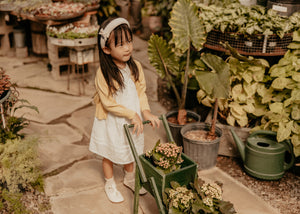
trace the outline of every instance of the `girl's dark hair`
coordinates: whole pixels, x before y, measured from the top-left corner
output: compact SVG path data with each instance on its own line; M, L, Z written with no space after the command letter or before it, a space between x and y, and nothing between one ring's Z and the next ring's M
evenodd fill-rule
M108 55L103 52L100 41L101 36L98 31L98 38L99 60L102 73L106 81L110 93L113 94L117 91L117 87L114 83L115 80L121 89L124 88L124 81L123 76L119 69L113 61L111 55ZM133 37L132 31L131 30L127 24L121 24L110 33L114 32L114 38L115 44L116 46L119 42L123 43L122 39L122 35L125 34L125 37L126 41L131 41ZM129 60L127 63L136 82L138 80L139 76L139 74L137 66L131 56ZM109 18L100 25L99 32L101 28L105 28L114 18ZM109 39L106 40L105 46L109 48L109 42L108 44ZM128 32L129 34L130 37L128 37Z

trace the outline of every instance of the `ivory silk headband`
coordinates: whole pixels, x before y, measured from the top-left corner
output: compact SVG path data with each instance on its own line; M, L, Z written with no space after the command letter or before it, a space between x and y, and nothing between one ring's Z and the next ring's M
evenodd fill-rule
M115 29L118 26L122 24L126 24L130 27L129 23L126 19L122 18L117 18L113 20L103 29L103 28L100 29L99 34L101 36L100 40L101 48L105 47L105 44L110 35L111 31Z

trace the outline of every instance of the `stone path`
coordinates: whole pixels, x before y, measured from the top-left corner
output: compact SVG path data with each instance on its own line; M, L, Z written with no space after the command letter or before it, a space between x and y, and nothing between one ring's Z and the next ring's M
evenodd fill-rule
M91 131L95 108L92 102L94 73L87 77L86 94L78 97L78 80L70 80L70 90L67 90L67 80L53 80L50 73L47 69L47 58L37 57L30 57L23 59L11 57L0 57L0 63L10 76L13 82L17 83L21 98L28 100L32 105L36 105L40 112L39 114L24 108L19 110L16 114L21 115L25 113L25 117L31 120L30 126L24 131L30 136L39 137L39 152L43 168L43 173L47 176L45 182L45 192L50 197L52 208L54 214L91 214L95 213L116 214L128 214L133 212L133 193L122 184L123 175L122 166L116 165L114 169L116 182L125 199L124 203L114 204L109 202L104 192L104 180L101 168L101 159L88 151L89 136ZM238 213L243 214L274 214L279 213L241 184L219 169L215 168L199 172L199 176L204 179L221 181L224 185L224 199L233 202ZM148 61L147 52L147 43L136 36L134 57L142 63L147 81L147 93L153 113L159 115L166 113L166 109L161 106L157 99L157 77L154 70ZM164 128L154 131L151 127L145 126L145 151L152 149L158 139L166 139ZM158 213L157 207L154 198L149 194L140 197L139 213L152 214ZM95 71L97 66L95 63L90 70Z

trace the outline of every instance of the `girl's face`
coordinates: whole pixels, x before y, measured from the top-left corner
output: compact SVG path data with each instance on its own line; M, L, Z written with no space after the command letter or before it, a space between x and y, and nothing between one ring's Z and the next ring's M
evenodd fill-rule
M123 31L120 37L122 37L123 38L118 38L117 43L115 43L115 36L113 31L110 36L108 41L109 47L104 47L103 50L106 54L110 54L113 59L114 63L120 68L124 68L126 66L126 62L130 59L133 49L132 39L130 36L129 32L125 32ZM124 34L127 33L127 36Z

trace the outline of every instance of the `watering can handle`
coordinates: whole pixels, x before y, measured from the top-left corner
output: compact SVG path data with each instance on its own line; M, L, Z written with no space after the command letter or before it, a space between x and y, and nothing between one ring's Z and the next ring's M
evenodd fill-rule
M249 138L254 137L257 135L270 135L276 137L277 133L277 132L272 131L268 130L259 130L257 131L256 131L250 134L249 137Z
M287 152L288 151L291 155L291 159L289 163L285 162L284 165L284 170L288 170L289 169L293 166L295 159L295 158L293 150L293 146L291 142L289 141L291 140L286 140L280 143L283 144L285 147Z

